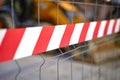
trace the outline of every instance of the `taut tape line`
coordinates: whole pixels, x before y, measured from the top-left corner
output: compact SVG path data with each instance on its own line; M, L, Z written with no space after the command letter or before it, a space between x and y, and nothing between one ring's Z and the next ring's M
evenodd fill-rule
M104 37L102 36L110 35L114 33L120 32L120 19L110 19L112 20L107 20L91 22L81 23L75 24L59 25L53 26L49 26L31 27L26 28L10 29L0 29L0 62L3 62L11 60L19 59L25 57L30 56L44 52L52 50L63 47L75 44L86 41L91 40L95 38Z

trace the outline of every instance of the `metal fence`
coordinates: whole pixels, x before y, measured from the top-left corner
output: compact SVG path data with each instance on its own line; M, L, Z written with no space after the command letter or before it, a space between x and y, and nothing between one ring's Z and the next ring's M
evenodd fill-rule
M58 49L41 54L21 59L4 63L0 64L0 80L119 80L120 78L120 61L118 56L116 60L111 60L107 62L100 64L93 64L94 61L93 61L91 57L89 58L92 60L86 62L86 54L93 50L97 47L101 47L105 45L116 43L116 46L119 46L119 38L120 34L118 33L110 36L106 36L109 38L94 41L92 42L89 41L59 49ZM34 15L27 17L29 18L24 18L30 13L24 13L25 16L17 14L21 12L15 10L15 0L11 0L11 5L10 3L11 9L11 14L10 14L12 18L12 25L14 28L23 26L29 27L28 26L32 27L38 25L57 25L66 24L77 23L95 21L110 19L114 19L119 18L120 10L120 1L118 0L68 0L38 0L39 2L36 4L37 0L35 2L32 6L35 5L34 8L29 8L37 11L33 11ZM52 6L51 13L49 11L44 13L49 13L55 16L51 17L53 18L50 17L51 20L47 20L43 18L45 18L45 16L43 17L40 7L47 8L47 6L50 7ZM116 47L112 49L112 55L116 55L117 57L120 52L118 48L116 52ZM30 1L34 0L25 0L27 4L26 3L27 9L25 9L26 11L31 5ZM61 19L61 15L65 16L66 21L62 23ZM70 10L68 9L66 5L70 6ZM106 54L102 57L110 55ZM92 43L93 46L90 46L90 43ZM52 9L53 10L55 14L52 13ZM101 60L101 58L100 54L98 58L100 58ZM62 11L61 8L65 8ZM27 20L22 20L21 18L25 19ZM44 5L44 3L49 5ZM22 7L26 8L25 6ZM23 9L20 11L24 10L24 9ZM63 11L63 13L60 12ZM65 2L65 7L64 5ZM54 6L51 5L53 4Z

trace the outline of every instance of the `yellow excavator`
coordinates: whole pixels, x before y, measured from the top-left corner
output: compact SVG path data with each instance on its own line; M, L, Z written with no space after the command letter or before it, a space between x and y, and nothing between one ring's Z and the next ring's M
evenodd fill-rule
M85 16L80 12L79 11L76 6L75 6L71 4L66 1L56 3L58 2L55 1L41 0L34 0L34 4L35 8L34 17L36 19L40 18L37 16L39 15L41 20L47 22L54 24L63 24L74 23L78 23L82 22L86 20ZM38 11L40 11L40 14L38 14ZM38 8L38 4L39 2L39 6Z
M27 0L23 1L19 0L17 0L14 2L15 8L14 12L15 11L17 11L13 13L16 14L14 15L17 20L15 19L14 18L15 22L16 26L16 27L25 26L27 25L23 25L20 23L25 23L26 21L24 20L28 20L30 19L34 21L37 21L39 18L41 22L44 22L49 23L53 25L69 24L70 23L78 23L86 21L86 16L85 18L84 13L80 12L77 7L72 4L68 3L68 1L65 1L61 2L63 1L58 2L54 0L53 1L45 0ZM2 14L0 18L0 25L1 27L6 26L5 28L11 28L12 20L11 12L8 12L11 11L11 7L8 7L11 5L11 1L9 1L5 0L4 2L7 2L7 5L10 5L6 7L10 8L6 10L2 10L2 13L1 11L0 14ZM7 6L2 4L4 3L2 2L4 1L0 0L1 1L0 4L0 8L2 9L2 6ZM30 14L30 15L32 15L28 17L26 18L28 19L24 19ZM19 14L22 16L18 17L17 15ZM29 12L31 9L33 13ZM7 14L5 15L4 15L4 11ZM25 13L27 13L25 12L30 13L28 14L23 14ZM21 19L25 21L21 22L20 21L22 20ZM18 23L21 25L17 25L16 23ZM23 5L20 4L25 4ZM8 25L6 24L9 23ZM32 6L31 4L32 2ZM2 16L3 14L4 16ZM9 21L8 19L9 17ZM4 22L4 26L3 24ZM17 5L18 4L20 5ZM17 8L19 9L16 9ZM39 11L41 12L38 12Z

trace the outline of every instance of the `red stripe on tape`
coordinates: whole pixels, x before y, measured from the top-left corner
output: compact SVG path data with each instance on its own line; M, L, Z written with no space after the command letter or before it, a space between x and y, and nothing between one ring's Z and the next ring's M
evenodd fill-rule
M15 54L17 48L20 42L25 31L25 29L11 29L7 30L7 31L4 38L2 43L0 47L0 62L11 60L12 60Z
M113 34L115 31L117 20L115 18L113 27L112 32Z
M68 24L66 28L63 36L60 44L60 47L68 46L73 32L75 25L76 24Z
M90 23L88 22L84 24L82 31L80 35L79 42L81 42L85 41L86 36Z
M104 36L108 35L107 34L110 21L111 20L107 20L104 31Z
M120 31L120 24L119 26L119 33Z
M101 21L98 21L95 28L93 35L93 39L96 38L97 38L99 29L101 24Z
M34 49L33 54L38 54L38 53L46 51L47 47L53 32L55 27L53 26L48 26L50 27L44 26L42 30L38 40Z

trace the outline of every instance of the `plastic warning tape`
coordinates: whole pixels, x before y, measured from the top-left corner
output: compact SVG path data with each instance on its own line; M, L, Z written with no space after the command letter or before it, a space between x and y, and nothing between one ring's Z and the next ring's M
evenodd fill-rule
M51 26L33 27L28 28L10 29L1 29L0 32L0 62L4 62L5 61L17 59L33 55L59 48L86 41L101 37L112 34L118 32L120 32L120 19L113 19L111 20L107 20L95 22L90 22L74 24L60 25L55 26Z

